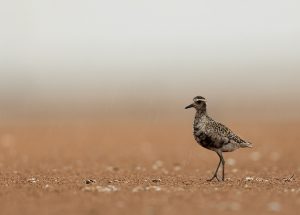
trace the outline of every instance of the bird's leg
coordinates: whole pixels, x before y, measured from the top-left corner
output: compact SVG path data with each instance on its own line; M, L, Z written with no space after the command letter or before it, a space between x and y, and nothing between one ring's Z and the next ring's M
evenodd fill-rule
M220 165L222 161L222 159L221 155L217 152L217 153L219 157L220 158L219 163L215 172L212 178L211 178L206 181L211 181L215 178L219 181L220 181L217 175Z
M225 181L225 161L223 157L222 153L221 151L220 156L222 164L222 181Z

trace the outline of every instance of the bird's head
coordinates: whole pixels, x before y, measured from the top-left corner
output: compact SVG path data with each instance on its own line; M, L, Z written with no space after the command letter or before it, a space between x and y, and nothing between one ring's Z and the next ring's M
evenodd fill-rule
M185 107L185 109L192 108L192 107L194 108L198 111L205 111L206 109L206 99L204 97L200 96L196 96L193 100L193 103Z

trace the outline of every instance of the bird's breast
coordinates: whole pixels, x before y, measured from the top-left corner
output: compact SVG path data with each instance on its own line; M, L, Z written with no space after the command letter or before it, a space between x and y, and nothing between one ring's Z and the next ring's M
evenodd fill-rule
M208 139L210 138L207 138L206 134L200 130L198 129L194 129L194 137L197 143L206 148L206 147L210 145L211 140Z

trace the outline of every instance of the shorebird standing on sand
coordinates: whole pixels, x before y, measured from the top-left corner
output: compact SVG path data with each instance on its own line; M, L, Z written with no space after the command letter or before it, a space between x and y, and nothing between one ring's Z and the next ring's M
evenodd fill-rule
M192 107L196 109L196 113L193 126L194 130L193 135L194 133L195 140L203 147L216 152L220 159L219 163L215 172L212 178L207 181L211 181L215 178L220 181L217 174L220 166L222 162L222 179L224 182L224 171L225 161L223 157L222 152L230 152L235 150L239 148L252 147L252 144L243 140L235 134L228 128L224 125L220 123L215 121L210 117L208 115L206 109L206 101L204 97L200 96L196 96L193 100L194 102L186 107L184 109L192 108Z

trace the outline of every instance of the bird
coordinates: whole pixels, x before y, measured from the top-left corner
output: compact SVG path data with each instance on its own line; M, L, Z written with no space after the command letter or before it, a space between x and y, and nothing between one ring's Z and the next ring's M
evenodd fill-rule
M213 176L206 181L211 181L215 179L220 180L218 176L218 171L222 163L222 181L225 181L225 162L222 152L231 152L237 149L242 148L252 148L253 144L249 142L242 139L238 136L226 126L216 121L209 116L207 112L207 103L205 98L201 96L197 96L193 99L193 103L185 107L185 109L194 108L196 112L193 125L193 134L195 139L198 144L207 149L216 152L220 160Z

